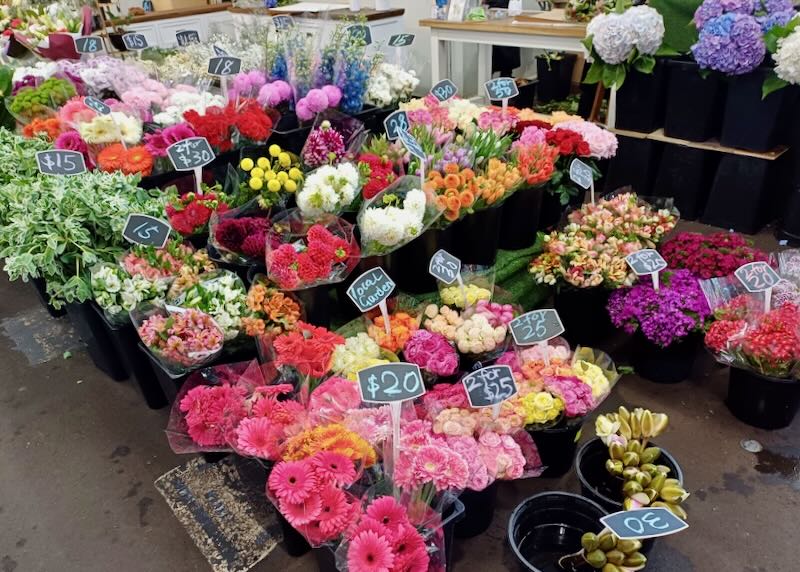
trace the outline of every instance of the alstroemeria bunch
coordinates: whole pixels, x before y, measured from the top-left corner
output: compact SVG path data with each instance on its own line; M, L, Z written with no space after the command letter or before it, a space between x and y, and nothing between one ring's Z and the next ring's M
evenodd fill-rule
M96 302L103 310L107 318L113 323L128 323L128 312L135 308L139 303L146 301L158 302L163 300L167 287L166 281L160 280L150 280L140 275L131 276L119 266L106 263L102 263L92 268L90 281L93 295Z
M278 335L295 328L301 317L301 308L299 303L293 298L282 292L273 286L262 276L257 276L248 290L246 301L247 312L241 319L241 324L247 334L251 336L259 336L267 334Z
M187 237L204 233L212 214L216 212L222 213L228 211L227 197L221 191L221 185L217 184L213 187L209 187L203 184L203 195L191 191L178 196L176 188L171 191L169 201L165 208L171 227L182 235Z
M179 275L184 267L189 267L196 273L213 270L216 266L209 259L205 250L195 251L192 246L179 240L170 239L163 249L147 246L136 245L123 257L121 264L125 271L132 276L140 275L151 281L164 278L173 278Z
M686 269L700 279L706 279L731 275L739 267L750 262L761 261L768 261L768 254L754 247L752 242L739 233L729 232L719 232L708 235L694 232L681 232L661 246L660 251L670 268L681 269Z
M579 209L569 214L569 223L579 224L578 228L582 231L624 238L635 238L642 242L643 247L653 248L676 226L678 215L676 209L652 206L640 200L635 193L625 192L598 200L594 206L590 203L585 204Z
M163 310L157 310L144 319L137 318L135 311L131 314L140 337L145 345L162 363L166 368L176 373L182 373L187 370L196 368L211 360L222 350L224 337L222 330L207 313L194 309L189 309L178 312L168 313Z
M176 296L167 298L170 304L185 308L193 308L198 309L211 316L223 331L225 340L231 340L238 336L241 326L240 321L246 311L246 300L247 292L241 279L235 274L227 270L218 270L199 275L196 283L184 290Z

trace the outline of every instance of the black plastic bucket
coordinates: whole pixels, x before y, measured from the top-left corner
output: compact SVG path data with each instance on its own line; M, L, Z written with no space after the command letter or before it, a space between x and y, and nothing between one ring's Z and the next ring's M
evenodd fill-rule
M563 336L573 344L592 345L608 339L615 332L606 308L610 294L610 291L601 287L587 288L562 287L555 295L555 308L558 312L565 329Z
M283 545L289 555L293 557L298 557L302 556L310 551L311 547L304 537L290 524L280 512L276 508L276 517L280 526L283 536Z
M32 278L30 281L36 292L38 298L42 305L53 318L58 318L66 315L66 311L63 307L59 309L54 308L49 302L50 298L46 291L46 281L42 278Z
M311 123L305 126L300 124L296 115L294 112L285 112L280 118L276 126L274 126L272 134L269 140L269 144L278 144L282 149L296 154L300 153L311 130Z
M599 533L603 527L599 520L608 513L600 506L591 500L575 494L563 492L547 492L530 497L517 506L510 516L508 528L508 541L518 561L520 570L538 572L558 572L562 570L558 565L558 560L564 556L581 550L581 538L584 533L591 532Z
M325 546L312 548L312 552L316 561L319 572L337 572L335 553L329 548Z
M649 133L663 126L666 85L666 71L662 63L657 63L652 74L646 74L633 70L629 71L623 85L617 92L616 121L614 128L618 129Z
M107 335L102 320L92 308L90 301L82 303L71 303L66 305L67 316L81 339L87 347L88 352L95 366L116 381L124 381L128 376L121 359L114 345Z
M643 334L638 331L634 338L634 350L631 357L635 372L642 377L651 381L659 383L678 383L688 378L691 373L698 347L698 337L692 334L663 348L647 340Z
M496 505L498 482L494 482L481 491L465 490L458 499L464 504L464 517L455 524L454 534L456 538L470 538L483 533L490 527L494 516Z
M771 430L785 428L791 424L800 408L800 381L792 379L784 379L765 376L751 370L732 367L729 370L728 394L726 404L733 415L742 422L755 427Z
M502 205L477 211L466 216L453 224L452 254L461 260L462 264L484 265L489 266L494 265L498 247L502 213Z
M455 534L455 526L464 518L465 512L465 506L460 500L455 499L451 505L445 510L442 516L444 545L445 549L445 572L453 571L453 546Z
M777 90L762 99L762 85L769 68L760 68L750 73L729 78L720 141L722 145L755 151L768 151L780 144L781 126L785 102L790 99L791 92L786 89Z
M498 245L501 250L516 250L530 247L535 243L538 230L540 226L540 215L542 208L543 196L546 190L541 186L520 189L505 201L502 207L502 220ZM560 219L560 208L558 215Z
M306 322L316 326L329 328L331 321L331 309L330 290L331 286L326 284L314 287L294 291L293 293L300 301L305 312Z
M622 502L624 498L622 490L623 479L609 473L604 465L609 458L609 452L607 446L597 437L584 444L578 451L575 463L576 472L581 486L581 491L583 495L596 502L611 513L623 510ZM670 467L669 478L674 478L683 483L683 473L677 461L665 450L661 448L661 454L655 464ZM649 442L648 446L657 446L654 442Z
M545 470L541 476L548 478L560 477L567 473L573 465L583 423L583 417L569 420L563 420L553 427L545 429L528 431L535 443L541 460Z
M705 141L719 136L722 120L725 85L717 75L709 73L706 77L700 76L698 64L693 61L667 60L668 78L668 85L664 131L666 136L692 141Z
M557 226L561 220L566 206L561 204L559 196L552 193L545 187L542 197L540 209L538 226L543 230L548 230Z
M658 166L657 176L653 185L653 194L658 197L673 198L682 220L694 220L700 217L704 210L719 161L719 153L680 145L666 144L663 148L661 159Z
M536 97L539 103L546 103L554 100L558 101L566 99L570 92L573 70L577 58L577 54L561 54L560 59L549 59L542 57L536 57L537 73L537 91Z
M400 290L413 294L419 294L437 291L437 284L435 279L428 271L430 260L440 248L450 252L452 245L452 226L443 229L429 229L407 244L387 256L391 276Z

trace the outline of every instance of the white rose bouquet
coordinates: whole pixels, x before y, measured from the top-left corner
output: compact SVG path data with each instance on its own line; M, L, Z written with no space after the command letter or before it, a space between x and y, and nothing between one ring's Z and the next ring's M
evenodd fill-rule
M296 200L303 217L318 217L324 214L337 214L353 202L360 189L360 179L358 169L351 163L341 163L337 165L327 165L320 167L308 174L301 190L297 192Z

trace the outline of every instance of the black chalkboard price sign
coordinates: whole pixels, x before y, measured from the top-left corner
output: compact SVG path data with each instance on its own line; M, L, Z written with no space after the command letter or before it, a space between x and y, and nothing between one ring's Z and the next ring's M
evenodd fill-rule
M770 265L762 261L747 263L740 267L735 271L735 275L749 292L760 292L769 290L780 282L781 278Z
M644 539L670 535L685 530L690 525L675 515L669 509L662 507L651 507L617 512L603 517L599 520L605 527L609 529L620 539Z
M178 46L183 47L196 43L201 43L199 32L195 30L184 30L176 32L176 39Z
M347 32L352 39L357 40L361 40L364 45L370 45L372 41L371 31L369 26L361 24L355 24L347 27Z
M431 88L430 92L438 101L443 102L455 96L458 92L458 90L454 83L449 79L443 79Z
M404 130L398 130L398 137L401 142L406 148L410 154L419 159L424 160L427 156L417 139L408 132Z
M366 312L376 307L388 297L395 288L395 284L382 268L378 267L369 270L358 277L354 281L347 290L347 294L361 312Z
M95 54L104 51L104 45L101 37L97 36L85 36L74 39L75 48L78 53L83 54Z
M211 46L216 56L229 56L230 54L225 50L215 44Z
M494 365L480 369L465 376L462 380L471 407L478 408L496 406L518 393L511 368L506 365Z
M446 284L451 284L458 279L461 268L461 261L457 258L444 250L440 249L432 256L429 265L429 273L436 278Z
M369 403L389 403L400 402L414 399L424 394L425 390L419 366L414 364L398 362L367 367L357 372L358 382L362 401Z
M215 155L211 147L206 138L202 137L192 137L173 144L167 148L167 153L175 169L179 171L191 170L202 167L214 161Z
M151 216L142 214L130 214L127 219L123 231L123 237L131 243L147 246L153 246L159 248L163 248L167 242L172 229L169 223L163 220L155 218Z
M625 257L626 261L637 276L647 275L659 272L667 267L667 263L661 255L655 249L643 249L630 254Z
M208 70L207 69L208 74L218 76L226 76L235 75L239 73L241 69L241 59L236 57L226 56L217 56L209 59Z
M512 336L516 344L522 346L544 342L557 336L563 333L565 329L557 312L555 309L541 309L526 313L512 320L509 325L511 330Z
M400 131L408 131L409 127L409 124L406 112L401 110L398 110L388 115L384 121L384 126L387 137L390 140L396 140L400 135Z
M137 33L126 33L122 38L126 49L132 51L143 50L148 47L148 43L146 38L143 34Z
M36 158L39 170L42 174L51 175L64 175L69 176L81 174L87 172L85 161L83 156L80 152L67 150L47 150L36 152Z
M286 30L291 28L295 25L292 16L282 15L272 17L272 21L274 25L276 30Z
M111 108L103 102L96 98L90 96L84 97L84 104L89 108L93 110L102 115L107 115L111 113Z
M490 100L505 100L518 96L519 92L517 85L513 78L502 77L489 80L484 85L487 95Z
M404 47L412 45L416 36L413 34L402 33L404 34L397 34L390 37L388 45L391 47Z

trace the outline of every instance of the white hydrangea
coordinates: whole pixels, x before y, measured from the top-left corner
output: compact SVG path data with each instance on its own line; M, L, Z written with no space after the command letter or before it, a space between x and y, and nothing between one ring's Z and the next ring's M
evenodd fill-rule
M630 23L624 19L623 15L615 13L601 14L594 17L587 27L587 35L593 36L593 46L598 56L607 64L619 64L626 60L635 46L637 37Z
M33 76L45 79L49 78L59 70L59 64L54 61L50 61L46 62L38 62L32 66L22 66L15 69L12 78L12 84L21 81L26 76Z
M779 39L777 50L772 56L775 63L775 73L781 79L791 84L800 84L800 30L795 29L788 37Z
M665 29L663 18L661 14L653 8L645 5L641 5L632 7L623 13L623 19L627 21L636 37L635 43L639 53L642 54L652 55L656 53L661 46L664 37Z
M327 165L319 168L307 176L302 188L296 195L297 204L304 216L315 217L327 213L336 214L353 201L360 188L358 171L352 163L343 163L335 166Z
M370 77L366 98L367 103L380 107L385 107L410 98L419 81L414 70L406 70L400 66L384 62L379 65Z
M418 236L422 230L426 204L426 200L424 192L418 189L411 189L406 195L402 207L392 206L367 208L363 213L360 222L360 227L362 239L367 244L374 242L383 247L391 247L403 244Z

